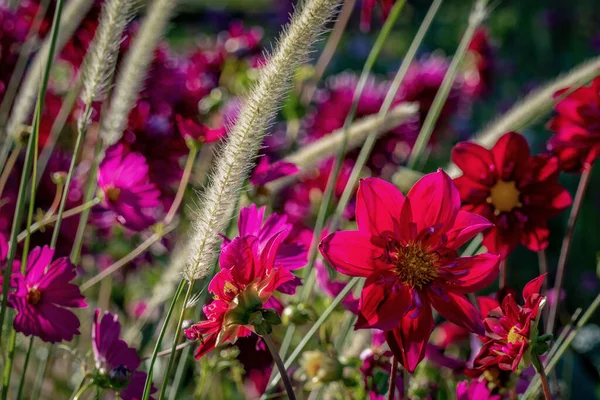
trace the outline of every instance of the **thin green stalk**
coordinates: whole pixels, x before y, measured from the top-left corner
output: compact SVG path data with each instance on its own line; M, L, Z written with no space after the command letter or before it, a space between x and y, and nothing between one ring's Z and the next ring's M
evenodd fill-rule
M93 379L83 386L77 391L73 397L73 400L79 400L81 399L83 394L94 385L94 381Z
M179 317L176 328L176 331L173 339L173 343L171 348L171 352L165 372L159 397L159 400L163 399L165 394L170 374L176 355L176 350L181 332L182 327L186 309L187 309L187 304L193 290L194 281L190 281L188 284L188 288L183 300Z
M469 16L469 21L468 26L462 38L456 53L453 58L445 75L441 86L436 95L422 127L408 161L408 168L413 169L426 148L434 129L436 123L454 83L456 76L476 29L481 23L485 17L487 0L477 0L472 11Z
M40 120L44 104L44 99L46 94L52 63L54 56L64 0L58 0L56 6L52 27L50 46L42 80L39 91L36 107L36 112L34 116L33 131L29 139L25 158L13 221L9 243L9 248L4 275L4 280L2 289L2 293L8 293L10 279L17 248L17 233L22 220L26 197L26 191L28 184L29 172L31 168L34 156L37 151L37 139L35 138L39 136ZM3 296L0 311L0 328L4 323L4 319L6 312L8 296Z
M11 334L9 339L8 352L3 375L2 392L2 400L6 400L8 398L8 394L10 386L10 378L14 357L15 352L16 336L16 331L11 326Z
M575 338L578 332L589 320L598 308L600 305L600 295L599 293L592 303L585 312L577 323L576 328L571 331L560 345L553 353L551 348L550 353L552 355L545 365L545 373L548 374L552 371L572 342ZM537 375L532 381L524 394L522 398L526 400L531 396L536 394L539 390L542 383Z
M311 339L314 334L319 330L321 326L335 309L348 294L352 289L360 280L362 278L356 277L351 279L340 293L336 297L315 323L304 336L298 345L294 349L291 355L285 360L285 368L288 369L300 354ZM277 372L276 375L271 381L267 390L275 386L279 382L280 376ZM263 400L265 395L262 396Z
M306 283L315 281L313 267L318 255L318 245L327 215L328 210L345 155L348 138L348 130L354 119L358 106L358 104L369 78L372 69L386 41L407 0L400 0L395 3L382 28L378 35L374 44L364 65L355 90L351 107L342 127L344 133L342 142L329 177L325 191L320 206L314 229L313 237L309 252L308 263L304 273L304 279ZM304 284L302 295L304 298L312 289L313 285Z
M94 158L88 175L89 179L86 190L84 202L88 202L95 196L97 187L97 175L101 157L102 157L103 141L98 138L94 150ZM70 257L71 262L75 265L79 264L85 230L91 209L90 210L86 210L81 214L74 242L71 252ZM100 125L102 124L102 118L105 114L107 105L103 104L101 112Z
M38 371L36 377L33 389L33 393L31 397L33 399L39 399L41 390L43 386L43 383L47 369L49 363L52 356L53 350L53 345L51 342L47 347L46 357L42 359L38 367Z
M50 247L55 249L58 238L63 217L64 209L65 209L69 191L73 177L76 161L82 145L83 139L87 131L87 128L92 109L91 104L86 104L83 120L78 126L78 132L73 152L73 156L69 168L64 186L63 194L59 208L55 225L53 231Z
M23 241L29 235L36 232L46 225L50 224L56 220L58 216L50 216L45 218L40 221L33 224L27 229L23 231L18 235L17 240L19 242ZM94 207L96 205L100 203L101 199L99 198L95 198L78 206L68 210L63 213L63 219L79 214Z
M189 357L192 347L186 347L182 352L177 368L172 386L169 395L168 400L177 400L178 389L181 383L187 365L187 361Z
M23 392L24 387L26 379L26 371L28 367L30 358L32 351L35 338L35 336L31 335L30 339L27 352L25 358L23 368L23 373L22 373L20 381L17 395L16 399L19 400L22 398Z
M341 220L344 211L353 193L363 168L367 161L383 126L383 119L388 112L405 77L407 72L415 57L418 50L443 0L434 0L431 5L414 38L401 64L387 93L383 103L378 113L379 122L378 127L371 132L365 141L355 163L350 176L338 203L330 224L330 231L335 232Z
M286 369L276 347L267 331L263 329L261 332L258 332L265 342L271 354L279 372L282 378L287 395L290 400L294 400L296 399L291 382Z
M188 281L182 279L178 287L174 297L168 310L162 327L156 342L154 350L151 358L146 380L142 400L148 400L150 395L152 384L152 377L154 365L163 339L167 329L169 321L171 317L175 307L175 305L184 288L185 284Z

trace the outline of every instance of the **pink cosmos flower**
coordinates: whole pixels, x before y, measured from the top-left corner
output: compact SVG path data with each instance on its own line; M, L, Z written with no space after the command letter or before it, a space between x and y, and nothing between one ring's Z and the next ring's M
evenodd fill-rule
M249 180L252 185L257 186L262 186L270 182L283 177L295 174L299 171L298 167L293 163L282 161L277 161L272 164L267 156L260 157L260 159Z
M96 308L92 328L92 342L95 364L97 371L97 384L103 388L108 388L118 391L120 398L124 400L142 399L147 374L137 370L142 362L134 348L128 346L126 342L120 338L121 326L116 315L106 312L100 317L100 310ZM156 388L152 387L151 393L156 392Z
M156 213L154 209L160 205L159 199L160 193L154 184L150 182L148 175L148 166L145 158L141 154L133 152L127 153L123 145L115 145L107 150L106 155L99 168L98 179L98 184L104 195L103 206L114 213L117 221L126 227L135 231L140 231L145 229L156 222Z
M495 227L486 233L483 242L488 250L506 257L520 242L532 251L539 251L547 247L549 235L548 219L559 214L571 204L571 196L558 181L559 167L557 159L546 155L532 156L527 142L523 136L512 131L502 136L491 150L474 143L462 142L454 147L451 158L464 173L454 181L460 192L464 210L481 215L494 223Z
M78 318L69 308L82 308L87 307L85 300L78 287L70 282L76 277L75 266L70 263L67 257L59 258L52 262L54 250L45 245L43 248L35 247L28 256L25 277L20 272L14 272L12 276L12 285L17 289L9 295L8 304L18 312L13 325L15 330L27 336L34 335L48 342L71 341L74 335L80 334L78 329L80 325Z
M295 276L286 268L277 261L277 253L285 235L280 234L274 234L263 244L258 237L250 235L236 238L223 248L219 260L220 270L213 278L209 285L208 289L214 296L212 302L202 308L208 320L199 322L184 331L188 339L201 341L196 353L196 359L201 357L219 345L227 341L234 342L239 337L249 336L255 329L250 322L250 316L261 311L276 289L293 280Z
M502 397L499 395L492 395L490 391L487 386L487 383L484 381L470 380L472 381L462 381L457 384L456 393L457 400L501 400Z
M486 336L483 346L474 361L474 369L485 370L496 366L503 370L516 372L520 362L528 349L534 321L536 320L540 306L545 297L540 294L542 283L545 278L545 274L530 281L523 289L524 307L518 306L513 295L509 294L505 297L500 307L494 309L484 321L486 332Z
M464 296L488 286L497 277L499 256L487 253L469 257L459 257L458 249L477 234L490 228L492 224L481 216L460 210L460 196L450 177L441 170L424 177L413 187L405 198L396 187L380 179L372 178L361 181L357 197L356 216L359 231L344 231L333 233L322 241L319 247L324 257L337 271L346 275L367 278L361 295L359 315L355 329L376 328L386 331L386 340L397 358L412 373L424 356L427 344L434 325L432 307L448 320L479 334L483 334L484 327L477 310Z

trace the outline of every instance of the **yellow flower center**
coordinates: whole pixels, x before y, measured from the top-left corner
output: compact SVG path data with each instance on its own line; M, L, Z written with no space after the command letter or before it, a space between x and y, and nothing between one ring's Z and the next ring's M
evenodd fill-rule
M26 296L26 300L29 304L34 305L38 304L41 298L41 293L38 289L34 287L29 289L27 294Z
M413 288L421 289L438 277L439 273L437 262L440 257L436 254L430 252L424 248L418 243L410 243L406 246L400 246L395 253L392 253L392 257L396 266L396 272L400 281L404 284Z
M511 344L520 343L524 341L524 337L516 331L519 329L515 326L513 326L510 330L507 337L507 342Z
M498 215L502 212L509 212L518 207L523 206L520 202L520 193L514 181L504 181L500 180L490 189L490 195L486 200L487 202L495 207L495 214Z
M106 196L110 201L114 202L118 200L120 195L120 189L113 186L110 186L106 188L105 192Z

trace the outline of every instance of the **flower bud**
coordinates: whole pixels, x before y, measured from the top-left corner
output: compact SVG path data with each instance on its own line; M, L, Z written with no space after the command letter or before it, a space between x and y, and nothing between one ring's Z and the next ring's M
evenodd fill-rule
M303 325L313 320L315 316L314 311L310 307L306 305L301 303L296 305L290 305L285 308L282 315L283 324L287 326L291 323L295 325Z
M301 376L299 377L307 381L307 388L313 388L332 382L337 381L343 378L343 366L337 359L319 351L307 351L302 354L300 362L302 368L298 371Z
M121 365L117 367L112 369L109 373L109 378L110 386L118 390L122 389L128 386L131 378L131 372L126 366Z

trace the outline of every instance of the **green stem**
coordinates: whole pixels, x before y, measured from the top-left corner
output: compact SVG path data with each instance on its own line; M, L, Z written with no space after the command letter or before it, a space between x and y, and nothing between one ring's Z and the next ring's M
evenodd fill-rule
M103 144L101 140L98 139L94 151L94 158L88 175L89 179L87 186L84 200L84 204L92 200L95 196L97 185L97 176ZM71 262L75 265L79 265L80 256L83 244L83 237L91 209L90 208L83 211L81 214L74 242L71 252L70 257ZM66 217L67 212L65 212Z
M10 385L10 376L14 358L16 339L16 331L13 329L11 329L11 334L9 339L8 354L4 370L2 388L2 400L6 400L8 398L8 394Z
M172 387L171 388L168 399L171 400L177 400L178 389L181 384L185 370L187 365L187 361L190 355L191 347L187 347L183 349L175 375Z
M30 339L28 348L24 362L23 369L23 370L20 381L17 395L16 399L19 400L22 398L24 386L25 385L27 368L28 368L30 358L32 351L35 338L36 337L32 335Z
M165 372L159 397L159 400L163 399L165 394L168 381L173 364L175 359L176 353L176 349L181 331L185 314L187 307L187 303L190 297L193 290L194 281L189 281L188 288L181 306L181 310L177 324L172 346L171 348L171 352Z
M82 395L90 388L94 385L94 381L93 379L88 382L88 383L81 387L73 397L73 400L80 400Z
M598 308L600 305L600 295L599 293L592 303L585 312L577 323L576 328L572 330L562 342L553 352L552 348L548 354L552 354L549 360L547 358L545 365L545 371L547 375L552 371L572 342L575 338L578 332L589 320ZM539 377L536 376L532 381L524 394L522 398L527 400L531 395L535 395L539 389L541 384Z
M169 308L162 327L156 342L154 350L151 358L145 385L142 400L148 400L150 395L152 384L152 377L154 365L163 339L167 329L169 321L174 310L177 301L182 292L186 282L186 280L182 279L179 285Z
M434 0L431 5L412 42L401 64L387 93L383 103L378 113L379 122L378 127L371 132L365 141L355 163L350 176L338 203L330 224L330 231L335 232L341 220L344 211L353 193L361 173L370 155L381 130L383 129L383 119L388 112L404 79L409 68L413 61L425 35L429 28L443 0Z
M58 219L56 215L44 219L32 225L27 229L19 234L17 239L19 243L20 242L27 238L31 234L36 232L43 227L48 225L52 223ZM101 202L101 198L95 198L78 206L64 212L63 219L73 216L77 215L87 210L89 210Z
M7 294L9 289L10 277L12 270L17 248L17 232L21 223L26 199L26 191L28 184L29 173L33 160L34 155L38 149L33 147L37 142L40 126L40 118L44 104L44 99L46 94L52 63L54 56L64 1L65 0L57 0L54 18L52 25L51 40L43 77L40 86L34 118L33 131L28 141L27 149L21 179L13 221L9 243L9 249L4 274L4 280L2 289L2 293ZM8 295L3 296L0 311L0 327L3 326L6 313Z
M391 363L392 365L390 377L389 381L388 400L394 400L395 391L396 387L396 382L398 370L398 362L395 356L392 356Z
M288 375L285 367L277 349L270 336L263 328L259 333L265 342L273 358L281 376L289 399L294 400L296 399L291 382Z
M68 194L73 177L75 166L87 128L92 109L91 104L86 104L83 118L78 125L78 132L73 152L73 156L69 168L64 187L63 194L59 208L56 222L53 231L50 247L55 249L58 238L68 195Z
M436 123L454 83L457 73L477 27L481 24L486 15L485 7L488 0L477 0L472 12L470 13L468 26L462 38L456 53L453 58L445 75L441 86L436 95L422 127L410 156L407 164L408 168L413 169L426 148L434 129Z
M40 399L40 393L42 389L46 371L49 363L52 356L53 350L53 343L48 344L45 358L42 359L38 367L38 371L36 377L33 389L33 395L30 397L33 399Z
M360 280L361 278L356 277L351 279L340 293L336 297L315 323L304 336L298 345L294 349L291 355L285 360L285 369L289 368L295 360L300 354L311 339L314 334L318 331L321 326L335 309L348 294L352 289ZM279 382L280 377L277 373L268 386L268 388L271 388Z
M552 397L550 388L543 364L541 362L539 355L534 351L532 352L533 362L534 368L538 374L540 380L542 384L543 391L545 400L552 400Z

